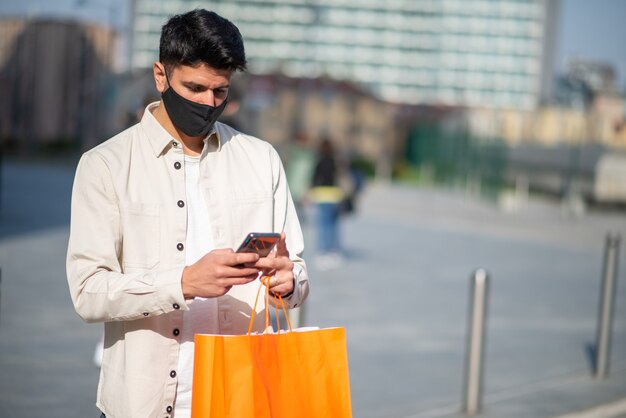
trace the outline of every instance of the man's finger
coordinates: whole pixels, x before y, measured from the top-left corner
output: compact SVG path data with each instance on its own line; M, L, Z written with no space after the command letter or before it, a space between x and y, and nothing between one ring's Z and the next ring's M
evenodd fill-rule
M224 280L224 281L228 287L232 287L234 285L240 285L247 284L255 280L257 276L256 274L254 275L243 277L232 277L225 279Z
M213 253L220 254L227 254L234 253L233 249L229 248L222 248L220 249L216 249L212 250Z
M254 276L254 277L258 276L259 269L254 267L234 267L226 266L221 273L222 277L227 279L234 278L250 277Z
M269 271L279 269L284 266L286 262L284 258L274 258L265 257L259 259L254 265L255 268Z
M252 264L256 263L259 259L259 255L255 253L236 253L232 252L234 253L229 254L225 260L224 264L231 266L235 266L247 264Z
M276 249L276 255L281 256L288 256L289 254L286 244L286 233L281 231L281 235L280 239L277 244Z

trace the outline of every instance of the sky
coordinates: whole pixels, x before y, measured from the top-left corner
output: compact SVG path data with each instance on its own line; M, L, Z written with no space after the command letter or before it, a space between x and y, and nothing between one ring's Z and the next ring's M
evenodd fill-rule
M555 49L555 70L563 73L568 59L574 57L587 57L612 64L617 71L618 81L623 90L626 90L626 0L560 0L560 17L557 30L557 41ZM95 21L107 24L112 23L118 30L123 31L128 27L128 0L0 0L0 16L45 16L72 17L80 20Z
M105 24L113 23L117 29L121 29L128 24L127 20L129 15L128 11L130 0L0 0L0 16L63 17L70 17L82 21L99 22Z
M614 66L620 79L619 83L623 90L626 90L626 0L562 0L556 52L555 69L560 72L564 69L567 59L576 56L581 56L591 58L610 63Z

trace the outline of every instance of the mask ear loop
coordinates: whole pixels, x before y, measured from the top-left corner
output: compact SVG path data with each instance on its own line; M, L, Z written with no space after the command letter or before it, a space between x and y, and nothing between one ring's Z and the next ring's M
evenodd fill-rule
M168 73L168 72L165 66L165 64L161 63L161 64L163 67L163 71L166 77L167 85L168 83L168 89L171 85L169 78Z
M168 89L172 88L171 81L170 83L168 72L164 63L161 62L161 64L163 67L163 71L166 77L167 84L167 88L163 91L165 92Z

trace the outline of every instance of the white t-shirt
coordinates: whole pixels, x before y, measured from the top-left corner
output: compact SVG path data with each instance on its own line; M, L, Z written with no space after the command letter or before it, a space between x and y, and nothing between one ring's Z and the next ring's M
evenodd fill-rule
M191 393L193 376L194 334L198 333L215 334L219 332L217 317L217 300L213 298L204 298L196 297L193 301L188 302L189 310L183 312L183 325L180 331L180 350L178 366L178 382L174 413L174 418L189 418L191 413ZM185 156L186 201L184 206L187 210L187 228L185 262L187 266L194 263L208 252L214 249L211 230L211 225L203 192L200 185L199 172L200 157Z

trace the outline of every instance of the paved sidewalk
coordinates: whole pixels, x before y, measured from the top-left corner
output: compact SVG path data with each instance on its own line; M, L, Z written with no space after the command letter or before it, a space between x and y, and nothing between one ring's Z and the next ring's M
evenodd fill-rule
M504 213L495 204L466 198L462 194L398 186L370 186L360 205L359 215L346 220L343 231L349 258L344 267L330 271L313 271L312 296L307 308L309 325L344 325L347 329L355 417L460 417L470 272L479 267L486 267L492 276L487 336L484 417L554 417L626 397L626 292L623 247L613 334L612 376L605 381L596 382L591 377L588 347L594 342L604 237L607 231L618 231L626 238L626 214L591 213L580 219L564 217L558 204L534 200L524 212ZM314 235L308 226L309 247L314 244Z
M469 276L475 267L487 267L492 277L487 340L484 417L547 418L586 412L601 405L615 409L626 397L626 271L624 243L626 239L626 213L592 213L580 219L564 217L558 205L534 200L525 212L504 213L491 203L465 198L462 194L397 186L369 186L355 216L347 218L342 227L347 259L340 268L320 272L315 263L315 235L311 224L305 225L312 284L311 296L304 313L307 325L347 327L354 418L460 417ZM65 282L64 262L73 166L27 165L5 162L0 213L0 267L2 271L0 310L0 418L96 417L95 398L98 370L92 363L93 351L102 326L84 324L73 311ZM604 234L609 230L621 231L623 238L613 340L612 373L605 382L591 379L588 346L594 341Z
M65 277L65 255L67 243L69 212L69 200L74 168L62 165L17 165L5 160L0 215L0 266L2 273L0 312L0 418L25 418L98 417L95 401L98 370L92 363L92 353L101 330L101 325L85 325L73 310Z

